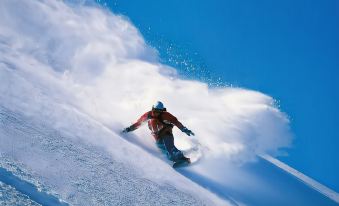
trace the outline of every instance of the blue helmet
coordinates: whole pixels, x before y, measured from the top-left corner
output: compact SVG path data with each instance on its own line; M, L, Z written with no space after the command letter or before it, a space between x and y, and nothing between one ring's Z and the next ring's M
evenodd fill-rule
M166 111L166 109L163 104L162 102L158 101L152 106L153 111L154 110Z

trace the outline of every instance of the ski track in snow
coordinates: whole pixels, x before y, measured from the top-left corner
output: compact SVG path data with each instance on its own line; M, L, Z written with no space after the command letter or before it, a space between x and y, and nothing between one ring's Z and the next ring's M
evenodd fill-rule
M34 124L22 116L0 107L0 141L3 143L0 145L1 157L0 166L11 172L15 175L35 185L41 190L47 191L50 193L72 205L204 205L207 204L189 194L183 192L170 185L160 185L147 179L138 176L134 173L133 168L129 168L121 162L116 161L107 153L100 148L89 145L76 143L58 133L58 132L43 125ZM31 160L35 160L34 172L30 168ZM58 182L54 181L53 178L59 178Z
M59 199L52 195L46 193L46 192L41 191L40 192L36 186L17 177L10 172L4 169L5 168L0 168L0 180L4 182L3 183L15 188L15 190L23 194L26 194L23 196L28 196L31 200L42 205L61 206L67 206L68 204L61 202Z
M15 205L22 206L42 206L32 200L26 195L21 193L11 186L9 185L7 185L0 181L0 205L3 206L11 206Z
M292 175L298 179L312 188L318 191L330 199L339 204L339 193L336 192L318 182L302 173L289 166L282 162L268 155L262 155L261 157L271 163L275 165L288 173Z

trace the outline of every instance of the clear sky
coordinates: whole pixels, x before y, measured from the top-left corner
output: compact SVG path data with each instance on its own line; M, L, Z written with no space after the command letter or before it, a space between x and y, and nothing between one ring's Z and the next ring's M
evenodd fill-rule
M173 0L169 1L149 0L140 1L122 0L106 1L108 7L116 13L120 13L130 18L151 45L158 49L164 62L172 65L179 69L186 76L196 68L193 78L207 78L217 81L219 77L222 82L260 91L273 97L280 102L281 110L285 112L290 116L292 129L295 135L295 139L292 148L288 150L288 156L278 158L284 162L335 190L339 192L339 166L337 158L339 157L339 133L338 129L339 111L339 51L339 1L335 0L318 1L314 0L294 0L278 1L264 0L260 1L242 0L219 1Z

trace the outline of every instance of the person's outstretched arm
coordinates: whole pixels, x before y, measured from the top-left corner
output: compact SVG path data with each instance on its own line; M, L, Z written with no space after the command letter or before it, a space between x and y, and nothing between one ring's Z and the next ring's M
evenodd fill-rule
M121 132L126 133L127 133L135 130L141 126L142 124L148 120L148 113L150 112L147 112L141 116L137 121L138 122L136 122L130 126L122 130L124 131Z
M184 126L183 125L176 117L169 113L166 114L168 114L168 118L170 122L171 123L178 127L181 131L185 133L189 136L192 135L194 136L195 134L190 130ZM166 124L166 120L164 120L165 122Z

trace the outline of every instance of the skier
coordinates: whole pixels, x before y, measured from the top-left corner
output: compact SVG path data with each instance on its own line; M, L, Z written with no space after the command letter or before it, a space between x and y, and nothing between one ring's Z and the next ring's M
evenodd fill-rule
M174 139L172 129L174 125L178 127L181 131L185 133L189 136L194 134L193 132L182 125L177 119L177 118L168 112L166 110L162 102L158 101L152 106L152 110L147 112L140 117L137 122L126 128L121 132L127 133L135 130L140 127L143 123L148 122L148 126L152 133L152 134L156 141L157 146L164 152L167 154L168 159L174 162L173 167L184 162L190 163L190 159L184 156L182 151L177 149L174 144Z

